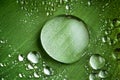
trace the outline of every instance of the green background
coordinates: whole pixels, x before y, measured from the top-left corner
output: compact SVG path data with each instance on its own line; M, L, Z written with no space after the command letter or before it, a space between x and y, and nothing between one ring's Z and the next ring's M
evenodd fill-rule
M18 56L19 54L23 54L25 58L27 54L31 51L38 51L40 52L42 56L42 60L46 62L49 66L53 68L55 72L53 76L48 77L48 80L51 80L56 75L62 74L62 77L54 80L63 80L64 75L66 75L68 80L88 80L89 76L90 73L93 72L97 73L99 71L94 71L89 65L89 59L92 54L99 54L105 58L106 60L106 64L104 68L102 69L108 70L108 76L105 80L119 80L120 78L120 68L119 70L120 63L112 58L113 50L117 46L111 46L107 44L102 43L101 39L104 34L104 30L108 28L109 23L106 23L106 21L112 20L115 18L119 18L120 14L120 1L118 0L91 0L91 5L88 5L88 0L76 0L71 2L67 2L60 4L58 0L58 2L54 2L57 0L18 0L18 4L16 0L0 0L0 39L1 41L5 41L5 43L0 42L0 63L4 65L4 67L0 66L0 80L4 78L6 80L34 80L37 78L29 78L28 76L34 72L34 70L28 70L24 69L26 68L25 64L29 63L26 59L23 63L18 61ZM41 29L46 21L55 16L63 14L67 14L66 13L76 16L81 19L88 25L88 29L90 34L90 43L88 47L85 52L85 54L78 62L71 64L63 64L53 60L53 59L48 56L41 46L40 39L40 33ZM46 2L51 2L56 3L54 7L55 11L52 11L48 9L52 7ZM65 6L67 4L72 4L71 7L71 11L73 12L66 11ZM19 77L18 73L24 73L26 76L22 78ZM29 3L27 4L22 4L21 1L25 1ZM45 14L48 12L52 13L48 16ZM44 78L38 78L38 80L42 80ZM40 68L41 63L37 64ZM45 2L47 3L43 5L44 1ZM61 72L65 71L63 74ZM118 44L117 47L120 47ZM11 57L7 56L10 55ZM45 9L48 8L47 10Z

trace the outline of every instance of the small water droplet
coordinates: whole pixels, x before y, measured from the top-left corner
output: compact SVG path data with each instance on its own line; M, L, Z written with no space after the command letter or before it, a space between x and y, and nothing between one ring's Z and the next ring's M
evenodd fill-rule
M64 2L68 2L68 0L64 0Z
M102 41L103 43L107 42L107 37L105 35L103 38L102 36Z
M29 52L27 56L27 58L30 62L34 63L38 63L39 62L40 54L39 52L33 51L31 52Z
M3 44L7 42L4 40L0 40L0 44L1 43Z
M120 33L118 33L117 35L117 39L120 43Z
M34 76L35 78L39 78L40 77L38 73L36 72L34 72Z
M34 69L32 65L30 64L28 64L28 69Z
M115 50L114 48L113 56L116 60L120 60L120 48L116 48Z
M92 1L88 0L87 4L89 5L87 6L91 6L91 2Z
M19 2L23 5L24 3L24 1Z
M18 60L21 61L23 61L24 60L23 55L19 54L18 56Z
M107 35L111 34L111 30L106 30L105 33L105 35Z
M105 70L101 70L98 74L99 77L102 78L106 78L108 74L109 73Z
M113 25L116 27L120 26L120 20L118 18L114 18L116 19L113 19Z
M24 76L20 73L19 72L19 77L22 78Z
M16 0L16 3L19 3L19 0Z
M65 7L66 10L69 10L70 8L71 7L67 4Z
M99 54L95 54L90 57L90 61L89 62L91 67L96 70L98 69L102 69L100 68L104 67L105 63L105 59L101 56Z
M49 16L51 14L48 12L46 12L46 15Z
M4 67L3 63L0 63L0 66L3 67Z
M49 76L53 74L53 72L52 68L51 68L47 66L45 67L44 67L43 71L45 75Z
M6 80L3 78L1 78L1 80Z
M10 53L8 56L9 57L11 57Z
M94 73L95 74L91 73L89 76L89 80L99 80L98 75Z

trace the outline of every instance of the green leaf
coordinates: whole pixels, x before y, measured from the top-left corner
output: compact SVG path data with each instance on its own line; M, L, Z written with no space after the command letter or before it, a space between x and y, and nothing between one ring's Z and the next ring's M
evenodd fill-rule
M34 80L38 79L39 80L66 80L64 79L71 80L89 80L89 76L91 79L91 77L99 80L101 76L105 79L103 80L119 80L120 78L120 48L120 44L119 37L117 37L120 31L119 21L120 15L120 1L118 0L113 0L115 1L109 0L108 1L102 0L48 0L0 0L0 80ZM89 44L86 49L83 56L76 62L72 64L64 64L56 61L49 56L47 54L45 50L44 50L40 41L40 35L42 27L44 26L46 22L55 17L56 16L61 15L63 14L72 15L77 17L84 21L87 24L90 37L90 41ZM105 60L105 65L101 69L95 70L90 66L89 62L90 58L93 54L98 54L102 56ZM31 51L35 51L39 52L40 57L38 63L32 63L27 57L29 52L33 52ZM108 73L105 78L104 77L104 72L101 73L100 71L104 71ZM36 55L34 55L34 58L36 58ZM60 31L59 34L61 33Z

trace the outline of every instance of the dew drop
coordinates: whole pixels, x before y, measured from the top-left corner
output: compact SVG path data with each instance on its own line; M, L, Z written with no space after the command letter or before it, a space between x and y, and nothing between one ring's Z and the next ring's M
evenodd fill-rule
M116 60L120 60L120 48L116 48L115 50L114 48L113 56Z
M19 0L16 0L16 3L19 3Z
M19 77L22 78L24 76L20 73L19 72Z
M6 80L3 78L1 78L1 80Z
M95 54L90 57L90 61L89 62L91 67L96 70L101 69L103 66L104 68L105 63L105 59L101 56L99 54Z
M90 0L87 2L88 6L91 6L91 1Z
M51 14L48 12L46 12L46 15L49 16Z
M34 72L34 76L35 78L39 78L40 77L38 73L36 72Z
M120 33L118 33L117 35L117 39L120 43Z
M106 78L108 74L108 72L104 70L101 70L98 74L99 77L102 78Z
M116 27L120 26L120 20L118 18L114 18L116 19L113 19L113 25Z
M53 72L52 68L51 68L47 66L45 67L44 67L43 71L45 75L49 76L53 74Z
M30 64L28 64L28 69L34 69L32 65Z
M18 56L18 60L21 61L23 61L24 60L23 55L19 54Z
M4 67L3 63L0 63L0 66L3 67Z
M102 41L103 43L107 42L107 37L105 35L103 38L102 36Z
M68 0L64 0L64 2L68 2Z
M65 8L67 10L69 10L70 6L69 8L69 5L66 5Z
M89 76L89 80L99 80L98 76L96 75L98 74L93 74L92 72Z
M3 40L0 40L0 44L1 43L3 44L7 42Z
M27 58L31 63L35 63L35 64L39 62L40 54L39 52L33 51L31 52L29 52L27 56Z
M19 2L23 5L24 3L24 1Z
M10 53L8 56L9 57L11 57Z

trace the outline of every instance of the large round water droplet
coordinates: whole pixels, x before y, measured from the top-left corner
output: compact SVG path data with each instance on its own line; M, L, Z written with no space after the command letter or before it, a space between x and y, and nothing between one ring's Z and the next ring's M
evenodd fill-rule
M89 42L89 36L87 28L86 30L86 25L83 21L78 18L74 16L62 15L63 16L59 16L55 17L52 19L46 22L46 23L42 29L41 34L41 42L43 47L48 54L53 58L58 61L65 63L72 63L76 61L81 57L82 57L84 50L87 46Z
M30 62L34 63L38 63L40 56L39 52L33 51L31 52L29 52L27 56L27 58Z
M89 62L92 68L96 70L98 69L102 69L100 68L104 67L105 63L105 59L101 56L99 54L95 54L90 57L90 61Z

